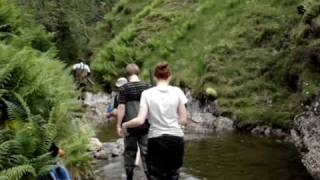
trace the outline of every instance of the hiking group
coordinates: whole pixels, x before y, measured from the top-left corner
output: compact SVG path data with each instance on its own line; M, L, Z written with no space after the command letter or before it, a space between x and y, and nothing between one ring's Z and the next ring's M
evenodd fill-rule
M187 102L187 98L181 89L170 85L171 73L167 62L161 62L154 68L154 78L156 82L156 86L152 87L147 83L140 80L138 76L140 71L139 67L135 64L130 64L126 66L126 70L128 82L125 81L124 78L119 78L116 84L118 88L119 94L117 98L117 110L112 112L117 119L117 132L119 136L124 137L124 144L125 148L124 155L124 163L127 180L132 180L134 176L134 171L137 152L139 150L145 175L148 180L175 180L179 179L179 169L183 164L184 145L183 132L181 126L187 123L187 113L185 105Z

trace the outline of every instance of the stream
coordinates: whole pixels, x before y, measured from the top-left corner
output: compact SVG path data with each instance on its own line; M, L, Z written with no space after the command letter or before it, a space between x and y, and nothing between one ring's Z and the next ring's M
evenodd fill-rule
M273 139L265 137L260 137L248 134L234 132L232 133L212 134L208 137L189 141L185 143L185 153L184 166L181 173L181 180L307 180L312 179L302 164L298 153L292 144L278 142ZM99 177L96 179L113 180L124 179L124 170L122 156L109 161L105 160L99 161L97 165ZM115 133L115 125L113 124L107 127L99 129L97 133L98 138L103 142L113 141L118 138ZM136 177L137 180L144 179L140 177Z

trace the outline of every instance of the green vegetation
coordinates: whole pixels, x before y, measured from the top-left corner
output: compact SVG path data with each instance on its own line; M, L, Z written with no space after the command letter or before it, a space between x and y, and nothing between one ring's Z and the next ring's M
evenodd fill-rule
M173 83L182 87L191 88L196 97L210 96L217 99L225 114L234 114L238 118L240 126L262 124L269 124L282 127L289 127L292 117L308 104L313 97L319 94L320 82L320 39L320 3L316 0L153 0L83 0L77 1L47 0L17 0L13 2L6 0L0 0L0 103L4 104L7 110L7 120L0 120L0 179L32 179L47 172L54 163L47 150L53 141L66 150L64 162L75 178L85 176L90 165L90 159L85 155L87 142L91 129L81 117L81 107L76 99L78 94L66 66L57 57L69 64L76 62L78 58L90 59L92 52L95 60L92 65L96 79L105 87L110 87L118 77L123 75L123 67L133 61L143 67L142 77L148 80L153 66L162 59L168 60L173 72Z
M288 0L214 0L155 0L147 2L139 13L134 13L130 16L122 19L123 15L117 9L120 5L115 5L111 13L106 15L107 25L112 33L96 56L93 67L97 74L97 79L109 87L118 76L123 75L123 68L127 63L134 62L142 66L144 70L143 77L147 79L149 75L149 71L160 59L165 59L170 62L174 75L174 83L178 85L191 88L196 96L202 96L208 87L216 90L219 97L218 101L224 112L230 112L236 115L239 120L239 125L258 124L271 124L275 126L288 127L293 116L301 109L300 105L319 93L320 80L319 71L315 65L319 62L319 50L317 46L319 42L319 6L316 1ZM306 11L304 15L297 14L298 5L304 5ZM134 4L129 1L119 1L123 9Z
M103 16L105 12L110 10L114 0L70 0L66 1L62 0L34 0L30 1L20 0L15 0L23 9L33 15L35 20L45 26L46 30L55 34L55 41L57 46L59 58L65 61L66 63L71 64L78 61L78 59L89 59L92 53L91 47L89 46L91 37L95 36L95 32L93 32L95 25Z
M15 179L36 179L37 177L46 173L55 165L54 160L50 155L48 151L52 141L65 150L67 157L63 160L65 164L72 172L74 177L84 176L90 168L90 158L84 155L87 149L88 139L90 135L90 129L81 118L80 109L80 105L77 99L78 93L68 70L65 69L65 64L52 57L56 57L56 49L52 41L53 35L46 32L42 26L36 24L28 14L24 13L16 6L7 0L0 0L0 102L2 106L0 110L0 179L6 179L10 180Z
M143 9L143 7L151 2L150 0L140 1L142 0L119 0L113 7L111 11L105 15L105 16L102 20L98 22L94 31L93 30L94 35L90 39L90 44L92 47L94 52L98 50L99 50L104 43L109 41L113 38L129 23L130 23L132 17L133 17Z

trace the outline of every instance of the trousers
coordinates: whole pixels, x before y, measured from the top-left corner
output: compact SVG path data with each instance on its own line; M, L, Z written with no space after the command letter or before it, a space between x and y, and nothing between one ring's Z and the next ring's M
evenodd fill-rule
M179 180L179 170L183 163L184 149L184 141L183 137L179 137L170 135L164 135L154 138L150 138L148 141L148 145L147 164L149 176L149 180Z
M136 155L138 150L138 146L139 146L142 163L146 176L148 177L148 173L146 164L147 146L148 139L147 138L147 134L143 134L145 135L130 135L125 137L124 142L125 149L124 150L124 161L127 178L127 180L132 180L133 178L133 174L135 165Z

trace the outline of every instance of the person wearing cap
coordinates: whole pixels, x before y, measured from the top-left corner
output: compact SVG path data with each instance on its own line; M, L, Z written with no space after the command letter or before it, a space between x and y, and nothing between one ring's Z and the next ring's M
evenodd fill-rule
M128 81L125 77L122 77L118 78L115 84L115 85L117 89L116 88L116 93L113 99L113 103L112 103L113 105L108 106L107 110L107 114L106 117L108 118L112 117L116 117L117 115L117 110L119 102L119 94L118 89L127 83Z

